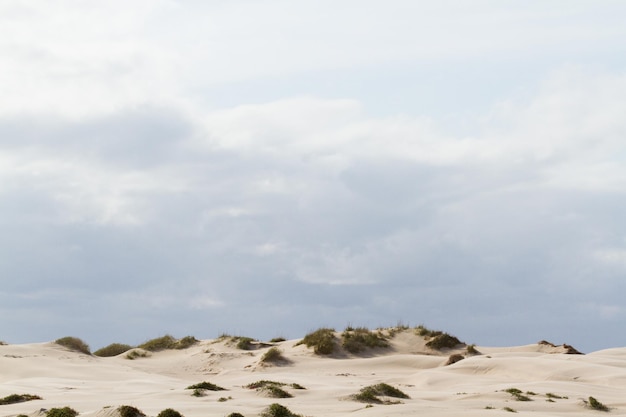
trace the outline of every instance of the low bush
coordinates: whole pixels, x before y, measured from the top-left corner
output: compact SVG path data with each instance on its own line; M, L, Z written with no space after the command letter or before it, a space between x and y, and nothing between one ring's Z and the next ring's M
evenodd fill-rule
M119 355L134 348L130 345L117 343L113 343L94 352L94 356L105 357L111 357Z
M149 340L138 346L140 348L148 351L155 352L170 349L174 349L176 345L176 340L173 336L169 335L164 335L164 336L156 338Z
M0 399L0 405L5 405L19 403L34 400L38 400L42 399L39 395L23 394L12 394Z
M588 404L589 408L600 411L609 411L609 407L608 407L593 397L591 395L588 399Z
M368 348L378 348L376 347L384 348L389 346L388 342L381 332L373 332L364 327L356 328L352 328L348 327L342 334L342 347L351 353L358 353Z
M368 386L361 389L359 393L353 395L353 399L357 401L369 403L392 403L388 401L383 401L378 397L382 396L405 399L411 398L407 394L396 388L385 383L379 383L379 384Z
M317 330L308 334L299 342L295 345L305 344L308 348L313 347L314 353L318 354L327 355L333 353L335 346L335 339L336 339L334 334L335 330L331 328L321 328Z
M262 363L268 363L285 362L286 358L282 355L282 351L276 347L272 347L263 355L260 361Z
M232 413L231 413L226 417L246 417L240 413L236 412Z
M510 394L511 394L516 401L531 401L533 400L529 397L523 394L522 391L516 388L510 388L504 391Z
M442 333L432 337L425 345L433 349L440 350L446 348L454 348L463 343L459 339L446 333Z
M302 417L301 415L293 413L286 407L282 405L277 403L273 403L266 408L260 415L262 417Z
M199 389L213 391L221 391L226 390L226 389L222 387L206 381L205 381L187 387L186 389Z
M183 417L183 415L179 412L171 408L168 408L163 410L156 416L159 417Z
M138 349L132 349L125 355L126 359L133 360L137 358L144 358L149 356L150 355L146 352L142 350Z
M194 345L200 341L193 336L185 336L175 342L174 348L179 350L186 349Z
M47 417L76 417L79 413L75 410L71 408L66 406L67 407L59 408L52 408L47 411L46 414Z
M145 414L137 408L132 406L126 405L122 405L117 408L118 413L119 411L120 417L145 417Z
M71 350L89 355L91 354L89 346L83 341L80 338L68 336L56 340L55 343Z
M447 366L458 362L464 359L465 359L463 355L459 354L452 354L448 359L445 365Z
M238 349L245 350L252 350L252 342L256 340L255 339L248 337L236 336L238 337L233 337L233 340L236 341L236 346Z
M287 340L283 337L275 337L277 338L272 338L270 341L270 343L278 343L286 341Z

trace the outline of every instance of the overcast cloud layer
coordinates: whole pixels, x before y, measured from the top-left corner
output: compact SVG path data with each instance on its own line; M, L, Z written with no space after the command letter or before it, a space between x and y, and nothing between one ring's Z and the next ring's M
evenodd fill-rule
M587 351L626 344L623 324L626 319L626 100L626 3L619 1L307 1L15 1L0 2L0 340L13 343L46 341L73 334L96 348L114 342L134 344L166 333L211 338L225 332L261 338L301 336L319 326L419 324L440 328L478 345L530 344L543 338Z

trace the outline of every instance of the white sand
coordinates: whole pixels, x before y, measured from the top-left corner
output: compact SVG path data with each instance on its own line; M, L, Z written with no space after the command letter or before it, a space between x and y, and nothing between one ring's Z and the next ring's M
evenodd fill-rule
M422 338L407 330L392 338L392 347L360 356L341 354L334 357L320 357L304 346L295 346L297 339L276 344L291 363L279 366L264 366L258 362L268 347L243 352L225 341L202 341L188 349L152 353L150 357L127 360L124 353L118 357L102 358L73 352L53 343L0 346L0 398L13 394L36 394L44 399L0 406L0 417L26 414L34 417L43 414L40 410L68 406L78 411L81 416L114 417L117 406L131 404L150 416L156 416L162 409L173 408L188 417L226 416L235 411L247 416L257 416L271 403L280 403L296 413L308 416L409 416L418 415L441 416L487 416L510 415L505 406L534 416L593 415L602 413L585 407L583 400L593 396L612 409L609 415L626 415L626 348L611 349L584 355L562 354L563 348L537 344L507 348L476 347L481 355L471 356L452 365L444 366L449 354L465 350L439 352L428 350ZM399 404L368 406L350 399L361 387L384 382L400 389L410 396ZM295 396L285 399L268 398L244 385L263 379L303 385L307 390L285 388ZM193 397L186 386L207 380L228 390L219 392L209 391L205 397ZM534 401L517 401L503 390L513 387L537 394L528 396ZM549 402L546 393L566 397Z

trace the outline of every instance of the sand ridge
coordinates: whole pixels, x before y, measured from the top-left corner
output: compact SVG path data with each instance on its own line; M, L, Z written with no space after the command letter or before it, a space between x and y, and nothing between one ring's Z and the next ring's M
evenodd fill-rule
M236 412L249 416L257 416L271 403L281 403L294 412L307 416L406 416L420 414L439 416L456 416L460 413L485 416L510 415L506 408L536 416L575 415L584 416L599 412L585 407L584 401L593 396L611 408L610 415L626 415L626 348L609 349L585 355L565 354L562 347L539 344L502 348L476 346L479 354L467 355L465 346L439 351L428 348L423 337L408 329L396 333L386 348L377 348L354 354L343 351L329 356L316 354L296 339L270 344L253 344L250 351L238 349L228 338L201 341L186 349L151 352L145 357L129 360L125 354L103 358L71 351L54 343L43 343L0 346L0 398L13 394L36 394L44 399L0 406L0 417L23 414L34 417L43 416L42 409L70 406L86 417L113 417L119 405L133 405L152 417L167 408L176 409L186 417L223 416ZM361 388L385 382L411 396L392 405L360 403L351 399ZM284 387L294 397L281 399L273 398L245 386L261 379L305 386L303 391ZM187 386L207 380L226 389L222 391L206 391L206 396L194 397ZM261 363L261 357L271 346L277 347L288 360L275 365ZM511 388L520 389L532 401L519 401L505 390ZM449 355L464 354L464 360L446 366Z

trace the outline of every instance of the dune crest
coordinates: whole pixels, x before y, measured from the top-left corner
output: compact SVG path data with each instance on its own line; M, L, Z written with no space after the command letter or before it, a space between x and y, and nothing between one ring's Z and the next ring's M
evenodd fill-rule
M598 403L607 407L612 415L626 415L626 348L614 348L583 355L568 345L557 345L543 341L531 345L497 348L452 342L452 346L435 349L428 343L437 336L421 334L419 329L391 328L370 332L353 328L347 338L344 332L327 331L325 342L332 344L332 351L326 354L315 353L315 347L300 343L302 339L262 342L226 336L211 340L190 340L184 347L149 351L144 348L132 348L115 356L100 357L71 350L54 342L17 345L0 345L0 398L26 394L42 398L0 405L0 417L42 417L52 408L69 407L86 417L137 417L120 415L119 406L133 406L147 416L156 417L164 410L173 409L186 417L217 416L258 416L283 406L298 416L349 416L356 412L368 416L401 416L423 414L441 416L458 416L460 412L472 415L502 415L505 411L532 412L536 415L589 415ZM395 390L407 395L394 398L384 395Z

